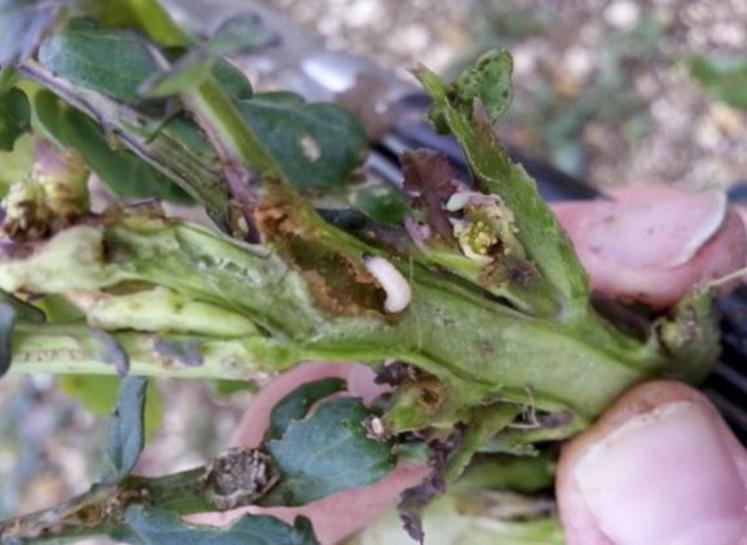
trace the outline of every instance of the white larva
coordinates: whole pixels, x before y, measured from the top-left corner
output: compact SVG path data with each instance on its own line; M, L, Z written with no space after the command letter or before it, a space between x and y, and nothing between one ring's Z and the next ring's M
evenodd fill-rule
M384 304L384 310L388 313L397 313L403 311L409 304L412 297L412 293L410 285L401 273L387 259L377 256L366 256L364 259L367 270L376 280L386 292L386 298Z

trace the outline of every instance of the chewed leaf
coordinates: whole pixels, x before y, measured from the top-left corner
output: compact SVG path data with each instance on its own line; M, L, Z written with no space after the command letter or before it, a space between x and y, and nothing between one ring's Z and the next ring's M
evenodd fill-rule
M54 19L62 3L49 0L0 0L0 67L5 67L27 57L32 53L44 31Z
M342 391L346 385L344 380L337 378L328 378L301 385L283 398L272 409L270 417L270 424L267 431L267 438L272 439L280 439L292 421L303 419L311 407L319 401L335 393Z
M121 379L117 402L109 423L107 447L106 448L102 481L106 483L114 483L118 482L130 473L137 461L144 445L144 408L148 382L146 377L133 376Z
M158 67L144 41L133 32L124 30L101 28L91 19L83 18L69 20L66 27L43 41L39 51L39 61L46 68L58 76L66 79L79 86L95 90L128 103L134 103L140 100L138 88Z
M158 508L135 505L125 511L125 524L143 545L318 545L310 523L305 517L297 517L292 527L273 516L245 514L231 525L225 528L219 528L189 524L170 512Z
M380 480L394 468L394 462L389 443L369 438L363 423L370 413L358 398L343 398L323 403L314 414L303 420L291 422L281 439L274 439L267 442L266 447L274 459L281 476L278 485L261 501L265 505L303 505L345 489L367 485Z
M502 97L511 74L511 63L507 60L508 52L492 52L483 56L477 64L466 71L462 81L451 85L444 84L436 74L425 68L418 69L415 74L434 101L435 121L453 133L464 150L477 185L483 192L498 195L513 216L515 234L529 259L560 297L560 302L579 315L586 313L589 290L588 279L568 237L549 208L537 192L535 183L521 166L513 163L501 146L492 128L496 116L506 108L509 97ZM476 97L480 98L483 112L473 104Z
M30 106L27 98L24 92L17 88L13 88L7 93L0 96L0 151L12 151L16 140L26 131L30 124Z
M300 189L338 186L348 181L354 169L361 165L366 149L366 139L364 130L360 122L341 107L331 104L306 104L301 97L288 93L267 93L256 95L253 99L240 101L238 105L243 116L266 145L292 183Z
M461 75L454 83L454 88L460 100L470 109L478 107L474 102L478 99L487 116L490 123L495 123L511 103L513 92L511 81L511 75L513 68L513 61L511 55L506 51L501 51L497 53L489 52L482 56L466 70Z

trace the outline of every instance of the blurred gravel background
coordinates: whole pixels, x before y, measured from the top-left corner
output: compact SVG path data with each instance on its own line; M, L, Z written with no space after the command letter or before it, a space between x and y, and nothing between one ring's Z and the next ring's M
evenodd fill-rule
M692 188L725 187L747 176L747 115L734 108L708 99L687 72L686 61L692 54L741 54L747 57L747 0L658 0L654 1L604 0L464 0L457 2L418 0L270 0L265 2L325 36L330 46L360 53L406 76L406 69L421 61L441 73L453 73L485 49L505 46L514 53L516 97L508 119L499 126L504 138L599 186L639 183L664 183ZM45 507L86 489L97 475L99 448L104 432L104 416L114 402L115 386L111 379L66 380L62 386L53 378L9 376L0 381L0 518ZM249 398L249 392L226 393L235 385L221 384L222 394L213 385L171 380L158 382L154 388L164 409L162 422L151 418L152 437L139 468L145 473L171 472L201 463L224 445Z

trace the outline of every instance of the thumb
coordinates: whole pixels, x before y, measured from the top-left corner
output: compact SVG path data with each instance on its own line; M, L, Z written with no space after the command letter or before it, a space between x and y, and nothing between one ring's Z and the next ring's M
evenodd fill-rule
M561 517L569 545L747 545L747 454L709 403L700 393L682 384L670 382L654 382L637 387L619 399L601 419L564 449L558 470L557 489Z

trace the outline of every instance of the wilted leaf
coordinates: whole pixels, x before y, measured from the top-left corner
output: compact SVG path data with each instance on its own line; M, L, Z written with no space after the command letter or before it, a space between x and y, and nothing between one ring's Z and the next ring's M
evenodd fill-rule
M134 32L124 30L101 28L90 18L77 18L69 21L64 29L57 32L42 42L39 52L39 60L42 65L53 73L77 85L98 91L125 102L134 103L140 100L138 88L149 76L159 69L143 41Z
M44 31L54 19L56 13L62 2L54 0L0 0L0 66L4 67L23 59L31 54Z
M190 203L191 199L185 192L164 175L129 151L122 149L112 149L94 121L81 112L65 105L49 91L39 91L34 97L34 108L40 123L49 136L62 145L76 149L80 154L84 161L115 194L122 197L149 198L153 197L175 202Z
M129 474L136 464L144 445L144 407L148 382L146 377L132 376L121 379L117 402L109 424L107 446L105 454L104 467L102 481L106 483L116 483Z
M202 526L187 523L168 511L136 505L125 511L125 523L130 531L134 533L143 545L318 545L309 520L303 517L296 517L293 527L272 516L258 515L244 515L231 525L225 528Z
M358 120L343 109L333 104L306 104L302 98L291 93L266 93L239 102L239 107L246 120L269 149L292 183L298 188L331 187L338 186L348 181L353 170L361 164L366 150L366 139L364 129Z
M331 395L345 389L346 385L344 380L337 378L328 378L301 385L286 396L273 407L270 416L270 424L267 431L267 438L272 439L280 439L290 424L294 421L303 419L314 404Z
M405 530L411 538L423 544L425 535L422 518L424 511L435 499L444 494L446 487L446 474L448 461L461 439L460 431L454 431L447 440L434 440L429 443L429 462L430 472L420 484L404 490L401 494L397 509Z
M16 140L28 129L30 122L30 106L27 98L24 92L17 88L13 88L7 93L0 96L0 151L12 151Z
M85 409L96 415L107 415L116 401L120 381L118 377L110 375L84 375L70 374L58 376L58 383L62 391L68 395L77 399ZM147 388L144 413L144 423L146 440L156 432L161 425L163 416L162 411L162 400L158 389L151 380Z
M281 439L269 440L265 446L275 460L276 468L281 474L280 482L261 502L266 505L302 505L345 489L372 484L386 475L394 468L394 459L391 453L390 444L369 438L363 424L369 413L359 399L347 397L323 403L314 414L303 420L291 422Z
M707 94L716 100L722 101L736 108L747 109L747 56L742 55L738 56L713 55L708 57L700 56L692 58L689 65L690 73L703 87Z
M444 155L430 150L408 150L401 157L405 189L416 194L413 205L422 211L426 221L431 229L433 236L437 237L444 243L456 245L452 225L449 220L449 215L445 205L451 195L460 189L461 184L454 169Z

